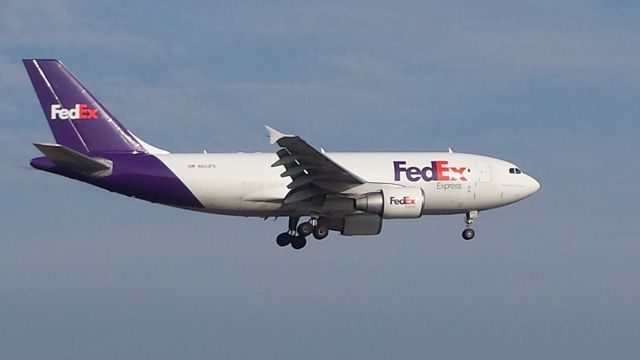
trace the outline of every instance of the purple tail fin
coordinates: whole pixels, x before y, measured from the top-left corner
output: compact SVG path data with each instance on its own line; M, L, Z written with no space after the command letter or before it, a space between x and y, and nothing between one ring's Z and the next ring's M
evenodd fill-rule
M58 143L82 153L111 152L145 152L144 147L133 137L131 133L120 124L80 83L66 68L59 60L49 59L23 59L25 66L55 139Z

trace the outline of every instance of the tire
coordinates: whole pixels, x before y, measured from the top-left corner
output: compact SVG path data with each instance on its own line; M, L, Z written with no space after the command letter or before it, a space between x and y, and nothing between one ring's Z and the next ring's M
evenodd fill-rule
M305 237L309 235L314 231L314 227L308 222L304 222L300 224L299 224L297 228L297 231L300 236Z
M313 235L315 239L320 240L321 240L327 237L329 233L329 230L327 226L319 225L313 230Z
M290 244L292 240L292 237L287 233L282 233L278 235L276 239L276 243L281 247L284 247Z
M468 228L462 232L462 236L464 240L472 240L475 235L474 229Z
M305 237L297 236L292 238L291 244L292 248L293 248L297 250L304 248L307 242Z

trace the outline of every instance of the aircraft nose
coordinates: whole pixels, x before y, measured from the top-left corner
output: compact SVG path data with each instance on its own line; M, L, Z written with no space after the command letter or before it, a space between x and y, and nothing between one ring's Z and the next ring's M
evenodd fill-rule
M528 175L527 174L528 180L528 184L527 186L528 194L527 196L531 195L538 191L540 188L540 183L534 178Z

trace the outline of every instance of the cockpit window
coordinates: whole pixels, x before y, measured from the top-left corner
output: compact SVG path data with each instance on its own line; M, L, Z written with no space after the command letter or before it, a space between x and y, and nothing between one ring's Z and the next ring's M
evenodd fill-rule
M509 168L509 173L512 174L520 174L522 173L520 169L518 168Z

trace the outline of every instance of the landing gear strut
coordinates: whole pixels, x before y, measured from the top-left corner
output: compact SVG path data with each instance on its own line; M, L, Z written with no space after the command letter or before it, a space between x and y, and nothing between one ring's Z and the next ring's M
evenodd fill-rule
M323 218L311 218L308 223L310 226L310 232L307 234L313 234L314 238L318 240L321 240L327 237L329 233L329 230L327 220ZM300 226L298 230L300 233Z
M288 245L295 249L301 249L307 244L306 237L313 234L314 238L320 240L326 238L329 233L328 225L326 220L313 218L309 221L298 224L300 218L293 216L289 218L288 231L280 234L276 237L276 242L279 246L284 247Z
M464 240L471 240L475 236L475 232L471 227L475 219L478 215L478 211L477 210L473 210L466 213L465 224L466 222L466 228L462 231L462 236Z

